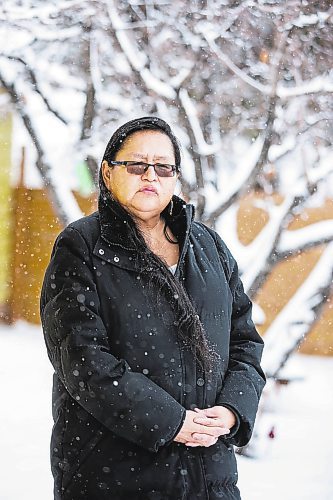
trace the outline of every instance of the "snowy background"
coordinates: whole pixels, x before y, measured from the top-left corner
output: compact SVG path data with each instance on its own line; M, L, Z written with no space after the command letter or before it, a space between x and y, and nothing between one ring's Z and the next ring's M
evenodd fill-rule
M0 4L0 87L7 92L0 94L0 114L12 113L13 119L11 180L16 187L22 145L25 149L25 186L45 188L60 221L64 224L83 215L71 190L81 188L76 166L83 163L93 183L105 145L115 128L129 119L144 115L157 115L168 121L183 145L182 194L195 205L197 218L217 229L237 259L245 288L254 303L254 318L257 324L265 323L265 313L254 300L275 266L310 249L324 249L310 273L265 331L264 369L277 375L289 354L311 330L332 291L333 261L333 220L329 217L290 231L289 222L333 198L333 99L333 9L331 1L227 0L158 0L65 0L6 0ZM259 427L265 431L274 426L276 438L261 440L256 460L238 456L242 500L332 500L333 423L333 358L294 354L284 368L296 378L271 400ZM49 462L52 369L46 354L40 328L19 322L13 327L0 326L0 381L1 399L0 422L0 500L52 500L52 483ZM255 191L260 194L254 203L267 214L267 224L245 245L237 231L237 215L242 199Z
M332 464L333 460L333 433L332 429L333 399L332 383L333 377L333 359L296 354L289 363L288 371L296 380L282 390L265 416L267 428L274 424L276 439L264 441L259 458L253 459L237 455L239 471L239 485L243 500L333 500ZM53 484L49 463L49 442L52 425L51 404L52 367L48 360L40 328L19 321L15 327L0 326L0 382L1 404L0 423L1 443L0 466L1 473L0 500L51 500Z

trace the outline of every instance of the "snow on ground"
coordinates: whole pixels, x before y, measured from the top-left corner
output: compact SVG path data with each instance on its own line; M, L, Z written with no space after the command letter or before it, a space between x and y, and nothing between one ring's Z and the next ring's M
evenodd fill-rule
M333 478L332 474L333 454L333 390L332 386L333 374L333 358L295 354L291 359L287 369L296 379L287 386L282 386L269 412L265 414L265 426L268 420L275 428L275 439L266 441L266 452L258 459L250 459L238 456L239 484L243 500L333 500Z
M266 421L275 426L276 438L265 442L260 458L254 459L237 456L239 471L239 485L243 500L333 500L333 481L331 472L333 460L333 392L332 388L333 372L333 358L298 355L292 358L289 367L298 379L282 389L265 415ZM53 370L47 356L40 328L20 322L13 327L0 326L0 382L1 400L0 423L0 468L1 472L0 491L0 500L52 500L53 483L49 465L49 440L52 426L51 407L51 387Z
M1 398L0 421L0 468L1 472L0 491L0 500L52 500L52 478L49 469L49 437L52 426L51 403L51 389L53 369L47 356L40 328L21 322L11 329L0 325L0 390Z

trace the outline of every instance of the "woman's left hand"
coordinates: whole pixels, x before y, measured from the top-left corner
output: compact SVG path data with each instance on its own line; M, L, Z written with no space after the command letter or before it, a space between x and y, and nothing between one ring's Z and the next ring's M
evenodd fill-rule
M203 409L195 408L195 411L198 412L198 417L194 418L194 422L209 426L220 426L224 429L226 428L230 430L237 422L236 418L233 412L227 408L222 406L213 406L215 407L207 408ZM201 446L200 440L202 439L202 435L199 433L192 433L193 441L189 441L184 445L193 447L197 446ZM217 439L212 443L215 444Z

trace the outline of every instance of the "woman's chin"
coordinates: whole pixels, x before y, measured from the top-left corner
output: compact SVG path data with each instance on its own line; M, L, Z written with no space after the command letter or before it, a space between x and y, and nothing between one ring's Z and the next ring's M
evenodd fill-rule
M140 211L144 212L153 210L154 211L158 210L162 211L163 207L159 198L155 193L154 195L148 194L150 195L145 195L143 196L139 199L135 200L135 203L133 203L133 208Z
M136 203L128 207L131 212L136 215L144 215L146 219L150 217L149 216L153 217L162 212L165 207L167 203L165 204L161 204L159 199L157 198L153 200L143 200L139 203Z

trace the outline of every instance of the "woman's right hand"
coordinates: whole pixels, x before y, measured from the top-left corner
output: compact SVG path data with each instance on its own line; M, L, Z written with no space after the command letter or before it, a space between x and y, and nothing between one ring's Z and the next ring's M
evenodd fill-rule
M210 417L206 417L207 421L207 425L205 425L205 421L202 417L202 422L200 424L194 422L194 418L198 416L198 412L190 410L186 410L186 418L180 431L174 439L174 441L182 443L189 446L203 446L208 447L216 443L219 436L227 434L230 432L228 428L219 426L212 426ZM191 435L196 432L196 439ZM204 413L202 416L205 417Z

